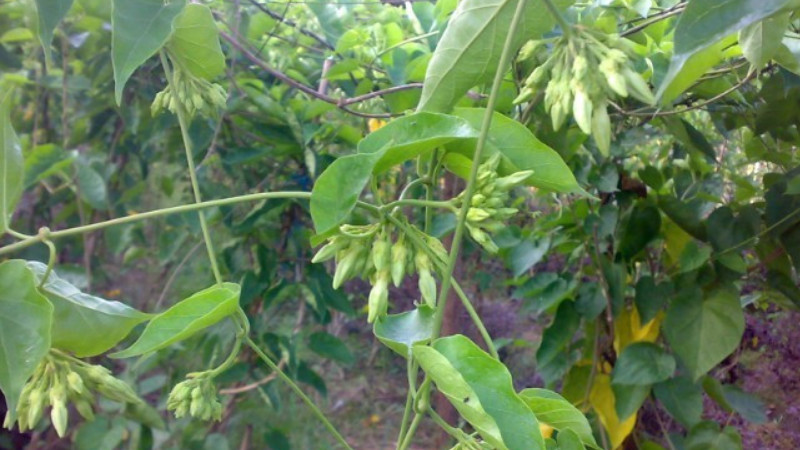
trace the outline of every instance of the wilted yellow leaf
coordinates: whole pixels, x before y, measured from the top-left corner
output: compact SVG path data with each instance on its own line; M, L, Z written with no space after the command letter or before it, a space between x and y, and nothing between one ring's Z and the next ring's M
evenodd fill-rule
M607 432L613 449L619 448L627 437L632 432L636 422L637 413L635 413L623 422L620 422L615 409L615 400L611 385L611 380L609 375L602 373L598 373L595 377L590 394L590 402Z
M642 325L638 311L635 306L628 309L623 310L614 322L614 348L617 354L620 354L623 349L632 343L637 342L655 342L659 335L660 331L660 324L663 319L663 312L660 312L656 317L646 324Z

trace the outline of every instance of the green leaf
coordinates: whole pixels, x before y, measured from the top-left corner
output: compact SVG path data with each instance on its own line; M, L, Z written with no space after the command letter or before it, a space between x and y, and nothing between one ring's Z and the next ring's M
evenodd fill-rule
M52 54L51 45L54 31L58 24L62 21L73 4L73 0L35 0L38 19L38 36L41 44L44 50L47 63L52 65Z
M78 189L79 197L93 208L99 210L103 210L108 209L108 199L106 183L102 176L93 168L88 164L79 160L76 164L77 172L75 181Z
M237 309L241 289L238 284L224 282L222 286L214 286L196 293L174 305L166 311L154 317L149 323L137 341L125 350L109 355L114 358L127 358L153 352L185 339L235 313Z
M166 3L162 0L113 0L112 9L112 63L114 72L115 88L115 96L117 104L121 104L123 88L135 70L164 46L172 32L172 20L184 9L185 0L174 0Z
M583 450L584 446L580 438L573 430L567 429L558 433L557 438L558 450Z
M76 155L74 153L68 152L57 146L52 144L46 144L37 146L25 156L24 185L26 189L43 180L62 171L66 171L75 159Z
M684 292L678 295L668 310L663 326L664 333L671 346L686 366L693 380L698 379L735 350L740 343L744 330L744 316L737 292L727 289L717 289L704 298L699 290Z
M583 193L572 172L558 153L543 143L526 127L517 121L497 112L494 112L484 152L487 157L499 152L502 156L499 172L503 176L517 171L532 170L533 174L525 181L528 185L562 193ZM454 114L466 120L474 129L479 130L485 113L485 108L455 108ZM471 159L476 145L475 139L451 142L447 147L449 151L457 152Z
M612 384L612 390L614 394L614 405L615 411L620 421L625 421L640 409L642 405L649 395L651 390L651 385L634 385Z
M694 85L706 72L724 60L729 53L734 53L736 40L736 36L732 34L726 38L690 56L681 67L680 70L673 74L672 71L676 67L671 64L667 77L663 80L658 92L660 100L663 105L667 105L687 89Z
M536 359L541 375L548 384L554 382L563 374L559 372L560 362L566 353L566 349L571 342L580 325L580 317L575 308L574 302L570 300L564 300L559 305L553 322L543 333L540 345L536 353Z
M413 310L398 314L389 315L376 321L373 326L373 331L375 335L383 344L404 357L408 357L413 345L419 343L427 343L431 338L434 326L434 310L424 305Z
M4 234L9 227L10 218L21 195L23 189L24 165L20 142L12 126L10 118L10 95L7 94L0 105L0 235Z
M729 384L724 386L718 379L708 376L703 379L702 385L709 397L713 399L722 409L728 412L736 412L747 420L756 424L762 424L768 421L763 402L755 396L744 391L737 386Z
M426 112L420 112L393 120L386 125L366 136L358 145L358 152L366 154L380 154L381 156L374 168L374 173L381 173L398 164L441 146L453 140L474 139L478 137L478 129L473 127L464 119L450 115Z
M760 69L766 65L776 54L781 49L783 36L788 26L791 16L790 12L789 13L779 14L743 28L739 34L739 42L744 55L754 68Z
M659 211L656 207L649 205L636 205L631 212L625 227L623 235L619 247L619 252L625 259L630 259L643 250L654 239L658 236L661 226L661 216Z
M462 334L437 339L431 346L416 345L412 348L414 356L439 389L460 413L488 443L499 449L520 450L544 450L545 446L536 416L522 399L514 392L511 375L506 367L500 362L494 359Z
M356 204L361 193L372 175L373 168L380 157L380 153L357 154L342 157L333 162L319 177L314 184L311 195L310 206L311 215L317 234L321 235L340 225L348 216Z
M735 428L728 426L721 430L719 424L709 421L703 421L692 428L684 444L685 450L718 450L722 449L729 450L741 450L742 446L741 437Z
M700 244L695 241L690 241L685 247L680 256L679 262L680 266L680 273L690 272L698 269L708 262L712 253L712 247Z
M174 30L167 46L172 59L195 76L211 80L224 72L225 66L225 57L222 51L219 39L219 32L211 11L206 5L192 3L187 5L179 15L174 19L173 26Z
M0 322L0 389L5 397L10 421L16 418L16 409L22 388L49 350L50 345L53 307L46 298L37 292L34 276L23 260L10 260L0 264Z
M453 14L428 66L418 110L423 111L448 112L451 108L470 88L491 80L495 73L507 32L517 5L517 0L462 0ZM512 51L519 49L526 40L540 37L544 33L551 30L553 23L552 16L546 12L541 4L529 1L526 5L518 30L512 42ZM557 4L562 7L571 3L571 1L559 0Z
M758 22L794 5L797 0L692 0L681 15L674 33L675 38L674 53L667 73L662 81L659 91L658 96L663 96L666 89L681 71L692 56L714 45L724 38L750 25Z
M652 320L664 306L672 293L672 285L668 282L657 284L652 276L644 276L636 283L635 303L642 324L646 324Z
M335 336L325 332L317 332L310 335L309 340L309 349L322 356L336 361L346 365L352 365L356 360L355 356L341 340Z
M539 421L552 427L560 433L567 430L576 434L580 441L589 446L597 446L590 424L582 412L561 396L549 390L536 388L529 388L521 391L519 395L534 413Z
M52 347L74 353L77 357L86 357L98 355L110 349L127 336L134 327L148 319L151 315L141 312L117 301L110 301L81 292L78 288L61 278L53 271L40 291L54 306L52 336ZM48 266L39 262L29 261L28 266L39 282L46 272Z
M637 385L651 385L668 379L675 372L676 363L674 357L659 346L648 342L636 342L625 347L616 362L612 372L612 384Z
M680 376L657 384L652 388L657 399L670 415L685 427L690 428L701 420L703 411L703 394L702 387L685 376Z

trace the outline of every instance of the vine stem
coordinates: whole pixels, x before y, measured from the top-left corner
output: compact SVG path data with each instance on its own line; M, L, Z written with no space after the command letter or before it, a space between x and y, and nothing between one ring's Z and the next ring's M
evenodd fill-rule
M406 450L410 444L413 437L420 423L423 416L422 414L416 413L409 427L407 434L398 448L398 450Z
M342 446L349 450L353 450L352 448L319 408L300 388L296 383L292 380L255 344L249 336L246 336L245 342L274 373L292 389L312 411L323 424L331 433Z
M473 155L471 171L464 194L463 205L470 205L476 189L476 180L482 154L484 150L503 78L511 59L513 42L522 14L526 0L519 0L508 30L501 55L495 75L475 150ZM464 206L460 212L456 226L439 296L433 331L433 338L438 337L441 331L444 310L451 285L452 276L457 262L466 224L466 218L469 208Z
M195 203L202 203L202 198L196 174L196 168L193 155L193 143L188 131L189 125L187 121L187 112L181 101L177 102L177 116L184 146ZM217 284L222 286L223 280L216 257L212 240L208 229L208 225L205 216L201 210L198 214L202 233L208 254L213 274ZM171 70L164 51L162 50L159 54L162 66L167 77L168 85L171 86L174 93L180 92L175 84L174 75Z

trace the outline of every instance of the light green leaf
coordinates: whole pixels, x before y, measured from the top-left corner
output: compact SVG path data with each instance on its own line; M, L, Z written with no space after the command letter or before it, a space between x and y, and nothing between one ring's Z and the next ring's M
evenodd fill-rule
M443 114L424 112L420 112L396 119L367 136L358 144L358 153L380 153L381 155L374 169L374 173L381 173L396 165L455 140L476 139L479 133L469 122L459 117Z
M498 152L502 155L500 174L505 175L522 170L532 170L533 174L525 181L528 185L562 193L580 193L584 192L577 183L574 175L558 153L537 139L529 129L515 120L495 112L489 132L484 153L487 157ZM466 120L474 129L479 130L485 113L485 108L456 108L453 114ZM448 151L456 152L471 159L476 145L476 139L453 141L447 145Z
M774 16L748 26L742 29L739 34L739 41L743 53L753 67L759 69L765 66L775 55L779 50L782 44L782 40L790 21L791 13L782 13Z
M709 70L724 60L733 47L737 40L735 34L732 34L718 42L691 55L681 65L679 70L673 74L672 71L675 66L671 63L669 70L659 87L658 95L662 104L667 105L692 86Z
M373 326L374 334L383 344L404 357L408 357L413 345L419 343L425 343L429 341L433 331L434 323L434 310L424 305L413 310L398 314L389 315L376 321Z
M513 388L511 375L506 367L500 362L494 359L466 337L461 334L437 339L431 346L416 345L412 348L414 356L428 375L432 378L437 387L448 399L465 419L478 431L485 440L498 449L521 450L544 450L545 446L536 416Z
M668 379L675 372L676 363L674 357L659 346L648 342L636 342L624 348L617 361L612 372L612 384L635 385L651 385Z
M184 6L186 0L173 0L166 4L163 0L113 0L112 9L112 61L115 83L115 96L117 104L121 103L123 89L128 80L135 70L164 46L172 32L172 21L180 13Z
M361 193L372 175L376 162L380 159L381 153L368 153L351 155L339 158L326 168L316 181L312 189L310 204L311 216L316 230L319 235L326 233L341 224L348 216L356 204Z
M699 290L683 293L677 296L668 311L662 327L665 335L671 346L686 366L693 380L698 379L735 350L740 343L744 330L744 316L736 290L720 289L709 293L704 299Z
M150 315L139 311L120 302L110 301L81 292L78 288L61 278L53 271L40 291L54 306L52 334L52 347L74 353L78 357L94 356L105 352L125 338L135 326L148 319ZM46 264L29 260L28 265L39 282L47 270Z
M149 323L137 341L125 350L109 355L114 358L127 358L159 350L179 341L183 340L233 314L237 310L241 288L238 284L224 282L222 286L214 286L196 293L153 318Z
M720 41L724 38L748 26L780 12L797 6L797 0L692 0L681 15L674 32L675 40L674 52L670 66L660 86L658 96L666 98L671 96L665 94L666 89L683 69L690 58Z
M54 30L64 18L73 4L73 0L35 0L38 19L38 36L45 53L46 60L48 64L52 64L52 53L51 46Z
M583 450L584 446L579 437L573 430L567 429L558 433L557 438L558 450Z
M21 195L23 189L24 165L20 142L12 126L10 118L10 95L7 94L0 105L0 235L4 234L9 227L10 218Z
M505 38L517 4L517 0L462 0L451 17L448 25L439 42L428 67L418 108L419 111L448 112L460 97L464 95L470 88L491 80L496 71ZM539 2L527 2L517 33L512 43L513 51L519 49L526 40L540 37L544 33L551 30L553 23L552 17ZM561 7L572 3L571 1L559 0L555 2Z
M0 264L0 333L0 389L5 397L9 416L14 420L21 390L40 362L46 355L50 348L53 307L46 298L37 292L34 276L23 260L10 260Z
M597 443L594 438L590 424L584 415L568 401L557 393L545 389L533 388L522 390L519 395L534 413L539 421L552 427L560 433L566 430L574 432L581 442L588 446L596 447Z
M220 45L218 29L211 11L206 5L192 3L187 5L175 19L173 25L174 31L167 45L173 60L194 75L210 81L224 72L225 66L225 58Z

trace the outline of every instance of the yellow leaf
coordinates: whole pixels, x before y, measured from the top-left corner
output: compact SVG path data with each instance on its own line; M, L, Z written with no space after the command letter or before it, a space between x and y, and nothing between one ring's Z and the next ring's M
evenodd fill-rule
M554 428L549 425L542 423L539 424L541 435L545 438L549 438L553 435Z
M615 400L611 385L611 380L610 376L606 374L598 373L595 377L590 394L590 402L595 410L600 421L606 430L610 440L611 446L614 449L619 448L625 440L633 431L638 413L635 413L623 422L620 422L615 409Z
M646 324L642 325L639 313L635 306L628 309L624 309L614 322L614 348L617 354L620 354L625 347L634 342L655 342L659 335L660 329L660 324L663 319L663 312L660 312L656 317Z

